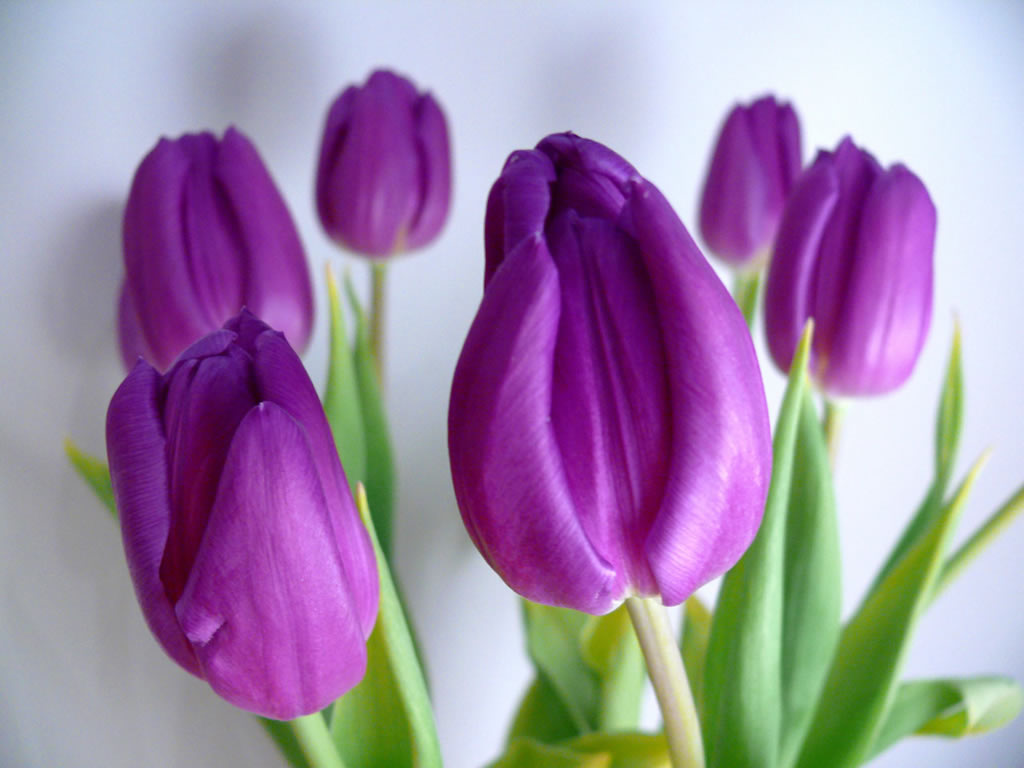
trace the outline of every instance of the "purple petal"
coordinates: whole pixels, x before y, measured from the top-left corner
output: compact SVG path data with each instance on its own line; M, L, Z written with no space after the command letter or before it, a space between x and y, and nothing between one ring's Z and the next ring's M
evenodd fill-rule
M625 188L629 180L637 175L635 169L620 156L601 144L569 133L548 136L537 145L537 150L547 155L559 170L552 192L552 209L557 211L566 208L571 208L582 215L615 220L625 200Z
M485 288L507 253L529 238L542 235L551 203L551 186L556 179L556 171L550 159L544 154L535 150L520 150L511 154L489 194L485 222Z
M334 537L346 554L343 566L356 604L356 611L364 634L368 636L377 614L378 578L377 564L368 535L355 506L321 402L300 360L280 334L268 329L254 341L254 374L260 399L276 404L303 426L326 499Z
M112 484L119 514L124 548L134 588L148 626L169 656L190 673L201 676L199 666L185 637L181 631L159 575L171 517L165 442L158 406L159 374L149 365L140 359L113 396L107 415L106 438Z
M781 371L788 371L806 321L813 314L817 284L818 252L823 232L839 196L839 182L828 156L820 156L798 181L790 197L777 237L765 284L765 331L770 354ZM815 340L820 331L816 325Z
M140 357L144 358L150 358L152 354L148 350L130 292L126 290L126 284L122 283L119 296L117 321L119 348L126 370L131 370Z
M490 281L456 367L449 411L449 449L455 491L466 527L481 553L512 589L531 600L596 613L608 612L624 595L626 574L618 573L596 552L580 522L568 484L564 464L551 421L553 362L560 310L558 274L541 239L532 236L509 253Z
M316 179L316 203L319 217L325 229L330 236L337 238L337 222L335 221L331 179L334 162L344 143L359 90L357 86L350 86L335 100L329 108L320 148Z
M553 370L551 417L575 510L587 510L579 519L589 541L599 553L625 575L632 588L647 595L657 590L644 551L645 538L661 503L669 465L668 385L665 376L663 341L654 310L654 296L635 244L609 221L578 218L573 211L557 217L549 229L549 246L558 270L561 289L561 313Z
M634 181L620 225L636 239L644 258L662 333L666 340L665 353L671 410L671 460L663 502L646 542L647 557L663 600L667 606L681 602L700 586L731 568L750 544L760 524L771 471L771 440L767 406L755 351L741 313L667 201L649 181Z
M160 370L166 369L182 349L214 327L209 324L207 312L195 290L190 270L184 232L186 214L181 202L192 162L180 143L162 139L154 150L148 154L137 169L126 206L123 224L123 241L128 290L131 294L146 343L152 354L151 362Z
M417 149L420 156L421 198L420 208L407 233L407 245L410 249L420 247L432 241L442 229L447 216L451 194L451 168L449 140L447 126L443 112L430 94L418 98L415 110Z
M800 174L803 162L802 158L801 137L798 115L789 103L780 105L777 118L778 122L778 154L780 169L780 177L784 205L785 200Z
M305 349L310 336L313 318L313 303L311 282L305 255L291 216L278 190L255 149L248 139L232 127L227 130L220 146L215 172L223 196L234 215L233 230L238 232L239 252L246 255L244 281L240 275L235 278L237 289L244 292L217 322L218 326L232 316L244 305L274 328L284 333L289 342L299 351Z
M831 358L824 372L823 384L828 391L842 395L880 394L899 387L910 375L922 348L930 325L933 288L933 254L936 225L936 211L926 189L919 179L903 166L896 166L876 180L867 196L863 207L845 302L831 340Z
M252 410L238 428L227 459L213 511L187 587L176 609L181 626L192 644L206 678L217 693L235 705L267 717L284 720L318 711L356 684L364 673L366 662L365 636L355 613L353 597L308 442L301 427L277 405L265 403Z

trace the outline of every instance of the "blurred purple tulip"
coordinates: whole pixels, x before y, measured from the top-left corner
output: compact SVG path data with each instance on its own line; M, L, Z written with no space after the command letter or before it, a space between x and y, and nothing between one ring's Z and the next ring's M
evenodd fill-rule
M597 614L609 611L628 595L660 595L666 605L678 604L703 584L730 568L750 544L761 521L771 466L769 423L761 377L751 338L738 309L662 194L620 157L602 145L567 133L545 138L535 150L513 152L490 194L487 207L485 292L455 371L449 411L449 451L456 495L465 525L478 549L512 589L532 600Z
M107 449L128 564L145 620L165 651L186 670L206 680L219 695L241 708L275 719L290 719L322 709L362 679L366 662L366 642L376 618L378 594L377 568L370 542L354 505L320 401L298 357L281 335L245 311L190 347L164 376L141 359L113 396L107 416Z
M375 259L423 247L438 235L446 219L450 198L451 176L448 131L443 112L430 93L419 93L410 81L388 71L377 70L363 86L350 86L338 97L329 110L323 135L316 182L316 201L321 224L331 238L358 253Z
M821 387L830 395L876 395L898 388L910 376L926 339L931 319L933 288L933 255L937 212L923 183L902 164L884 170L874 158L845 138L834 152L820 152L811 167L801 176L791 196L781 224L767 278L765 293L765 324L769 349L776 364L784 371L788 369L806 319L815 317L811 369Z
M134 177L124 213L123 244L126 275L118 310L120 345L126 368L131 369L140 355L164 371L187 346L214 330L245 307L283 333L297 350L304 350L310 335L313 317L312 287L304 252L290 214L252 143L232 126L219 141L212 133L187 134L173 140L161 139L140 164Z
M713 254L737 267L747 266L771 247L787 197L801 169L801 145L799 119L790 104L777 102L773 96L765 96L747 106L736 105L729 114L719 133L702 195L700 210L701 235Z

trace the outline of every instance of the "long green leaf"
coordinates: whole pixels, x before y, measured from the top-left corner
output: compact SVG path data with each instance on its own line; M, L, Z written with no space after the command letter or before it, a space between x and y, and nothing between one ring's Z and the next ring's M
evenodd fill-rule
M330 324L330 345L327 383L323 401L324 408L349 485L354 491L357 484L366 480L366 438L363 420L363 410L352 350L350 346L337 282L329 264L326 269L326 280L329 302Z
M108 466L103 461L80 450L74 442L69 437L64 440L65 453L73 467L94 493L99 500L116 519L117 513Z
M926 495L883 565L868 592L873 594L895 566L931 527L937 517L942 514L943 504L956 459L963 419L963 387L960 328L956 325L936 420L934 477Z
M580 651L583 659L597 676L599 683L599 694L595 719L595 731L618 731L635 729L639 723L641 701L646 682L646 668L641 650L626 607L623 605L608 614L588 617L580 637Z
M1012 679L1003 677L979 677L963 679L928 680L905 682L900 685L886 720L868 754L869 760L900 740L912 734L945 736L951 738L960 738L997 729L1009 723L1018 715L1024 702L1020 685Z
M820 422L809 392L804 395L798 429L786 523L784 611L782 629L782 719L780 731L779 766L787 767L794 762L810 726L839 639L841 604L841 560L829 453Z
M688 678L699 718L703 722L704 696L704 679L707 650L711 630L712 614L697 595L693 595L685 601L681 643L681 649L685 671Z
M562 698L543 673L538 671L517 709L507 740L508 745L524 738L548 744L562 742L580 734L579 728L563 702Z
M378 563L380 582L380 608L376 624L368 643L368 666L366 676L362 682L335 702L331 718L331 731L347 768L441 768L441 757L431 705L406 618L395 590L390 571L374 530L365 494L361 486L357 491L357 502L363 521L370 533Z
M606 753L597 753L577 752L569 747L547 744L523 738L511 744L505 754L489 766L489 768L612 768L612 756Z
M394 488L394 470L389 428L374 357L371 346L365 312L359 302L350 279L346 277L346 292L356 321L354 353L354 365L362 409L362 421L364 428L366 452L366 475L364 483L382 548L389 558L392 551Z
M899 671L915 624L926 604L937 577L957 520L972 485L983 463L984 457L973 468L953 499L889 572L843 629L838 649L811 729L797 764L801 768L851 768L863 762L883 725L897 688Z
M288 722L269 719L257 716L256 718L276 745L291 768L312 768L306 758L292 728Z
M613 733L595 732L578 737L560 744L545 744L531 739L520 739L510 744L507 753L493 764L490 768L671 768L666 740L663 734L648 734L625 731Z
M724 578L714 613L705 669L704 739L711 768L775 768L778 754L781 718L782 632L785 567L786 519L799 421L808 384L807 373L811 328L809 323L791 364L789 381L776 425L772 477L762 524L750 549Z

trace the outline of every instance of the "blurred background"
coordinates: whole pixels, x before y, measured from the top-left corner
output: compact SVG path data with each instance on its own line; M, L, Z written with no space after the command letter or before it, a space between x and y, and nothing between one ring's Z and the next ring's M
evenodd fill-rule
M934 414L955 315L963 325L967 405L959 472L988 446L996 450L963 515L960 539L1009 496L1024 476L1021 222L1024 217L1024 87L1024 4L1017 2L692 4L643 2L261 3L34 3L0 2L0 562L0 765L11 766L283 765L258 725L173 664L150 636L134 599L115 524L66 463L61 443L67 434L92 453L103 454L105 408L123 373L115 346L115 296L121 277L120 216L134 167L160 136L237 125L253 139L294 214L317 283L318 321L306 362L318 387L324 382L327 343L323 263L347 264L364 289L368 270L331 247L315 217L311 190L325 109L339 90L381 66L392 67L432 91L448 113L455 167L453 209L443 236L429 249L394 263L390 281L388 393L398 466L397 563L426 654L444 756L450 768L480 767L499 753L511 714L529 678L516 599L473 549L456 512L447 462L446 414L451 372L481 295L485 196L509 152L567 128L610 145L660 188L696 235L696 200L718 125L732 103L772 91L793 101L803 121L805 160L848 133L886 165L902 160L926 182L939 211L935 313L929 340L914 376L898 394L849 406L837 472L846 614L852 610L930 481ZM1024 522L1018 522L931 607L920 625L905 666L908 677L1005 673L1024 680ZM872 765L1019 768L1024 754L1024 722L959 744L921 738L892 749ZM779 403L783 380L762 355L770 409Z

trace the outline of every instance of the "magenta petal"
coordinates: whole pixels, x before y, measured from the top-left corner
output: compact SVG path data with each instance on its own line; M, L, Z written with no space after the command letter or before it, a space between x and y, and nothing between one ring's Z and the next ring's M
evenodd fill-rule
M217 322L223 323L244 305L268 324L283 333L296 350L301 351L307 346L313 321L313 303L311 282L304 251L290 213L255 148L248 139L232 127L224 135L217 160L216 176L232 210L245 213L236 217L241 253L247 254L245 280L236 280L239 291L244 284L244 292Z
M159 575L159 571L168 535L171 515L165 443L158 405L159 375L150 365L140 360L115 393L107 413L106 438L112 483L120 519L123 542L134 588L148 626L168 654L180 665L193 674L202 676L188 641L181 631Z
M266 717L285 720L318 711L356 684L364 673L366 661L365 636L353 609L352 594L333 534L325 500L303 430L280 407L268 402L252 410L240 425L227 460L214 508L188 585L177 607L177 616L198 657L205 677L216 692L233 704Z
M550 419L553 359L560 312L558 276L546 247L538 237L529 237L508 255L491 278L456 368L449 410L449 449L456 495L469 534L486 559L514 590L532 600L597 613L605 613L624 597L625 574L618 573L598 554L583 529L569 489L562 458Z
M765 329L769 350L775 363L783 370L788 371L806 321L814 313L818 250L824 230L839 194L839 183L829 161L820 159L797 181L779 229L766 280L765 295ZM815 340L820 329L816 327Z
M378 573L376 559L366 530L359 516L342 468L336 447L319 398L297 355L280 334L266 329L254 342L254 373L260 398L279 406L304 428L313 459L328 504L329 516L335 540L340 543L346 554L342 564L356 605L356 614L364 634L368 636L376 618L378 603Z
M755 351L742 315L664 197L654 186L643 180L634 184L623 217L623 225L637 239L654 293L657 313L665 339L665 358L671 403L671 460L664 498L647 540L647 557L665 604L679 604L703 584L731 568L753 540L762 518L771 470L771 438L767 406Z
M932 262L936 225L936 211L924 186L918 178L903 166L897 166L877 179L864 202L846 302L831 341L831 363L824 373L823 386L834 394L875 394L887 392L901 385L910 376L922 348L930 325L933 289Z

